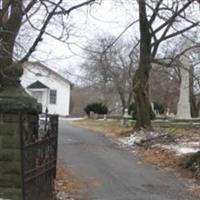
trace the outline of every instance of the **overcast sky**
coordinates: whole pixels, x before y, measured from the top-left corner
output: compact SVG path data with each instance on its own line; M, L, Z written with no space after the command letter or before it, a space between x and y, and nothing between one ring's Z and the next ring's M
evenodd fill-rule
M77 77L72 75L81 75L80 65L84 59L84 54L82 48L86 45L88 41L94 40L97 36L104 36L110 34L116 36L118 36L129 24L138 19L138 6L136 1L130 0L126 0L123 6L120 1L108 0L102 0L100 4L94 4L91 6L85 7L72 12L70 16L67 21L67 26L72 26L72 34L67 43L60 42L46 35L43 40L38 47L32 58L34 60L38 60L44 63L48 66L60 71L67 71L72 74L67 74L72 81L75 81ZM138 22L128 30L125 35L127 39L132 36L138 35ZM196 15L195 8L190 11L195 17ZM57 29L54 26L51 31L56 34ZM167 40L167 50L171 44ZM155 25L155 26L159 26L159 21ZM199 13L199 7L196 11Z
M44 39L37 49L39 50L34 54L32 60L38 60L43 61L49 66L57 69L63 71L69 71L73 74L80 74L80 70L79 65L83 62L84 56L82 49L87 42L99 36L110 34L116 36L120 34L128 24L135 20L137 12L133 13L131 11L130 5L115 3L111 0L106 0L99 4L95 4L91 6L80 9L72 13L68 21L73 25L73 32L75 36L72 35L67 44L54 39L48 36L45 36ZM74 80L75 76L70 78Z

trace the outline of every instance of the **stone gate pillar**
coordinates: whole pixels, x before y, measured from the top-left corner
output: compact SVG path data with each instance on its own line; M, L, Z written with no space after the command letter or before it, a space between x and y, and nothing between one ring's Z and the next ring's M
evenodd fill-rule
M20 113L37 113L41 112L41 107L33 98L29 96L19 84L14 85L10 84L6 86L4 83L4 89L0 93L0 199L21 200L23 195L22 184L22 169L21 146L21 138L20 130L21 132L20 123Z

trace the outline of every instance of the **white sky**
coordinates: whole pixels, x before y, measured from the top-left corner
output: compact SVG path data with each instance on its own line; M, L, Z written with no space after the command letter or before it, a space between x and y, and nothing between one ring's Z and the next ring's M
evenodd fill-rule
M63 71L67 70L75 74L80 74L80 70L79 66L83 59L83 53L80 47L84 47L88 40L94 39L96 37L100 35L104 35L111 34L117 36L121 33L128 24L135 20L136 16L133 17L130 6L125 5L113 4L112 0L102 1L101 5L95 4L91 7L86 7L78 10L71 13L70 22L75 26L74 29L75 34L79 37L73 36L68 40L68 43L76 43L69 45L58 41L48 36L45 36L44 39L37 49L38 51L34 54L34 58L37 58L37 60L43 61L49 66L57 69ZM70 78L74 80L74 77L70 77Z
M73 32L76 36L72 35L67 42L72 44L70 45L58 41L46 35L43 40L39 45L36 52L34 53L32 58L37 60L42 61L48 66L58 70L59 71L68 71L74 74L81 75L80 65L84 58L83 50L79 47L84 47L87 43L87 42L96 37L110 34L116 36L118 36L131 22L135 21L138 17L138 6L136 1L130 0L126 0L123 5L117 1L111 0L102 0L102 4L95 4L90 7L85 7L77 10L71 13L70 17L68 22L73 25ZM128 30L125 35L127 39L134 35L138 35L138 23ZM66 73L66 75L69 75L69 79L73 81L77 81L75 76L71 76ZM55 28L51 30L55 35L56 33Z

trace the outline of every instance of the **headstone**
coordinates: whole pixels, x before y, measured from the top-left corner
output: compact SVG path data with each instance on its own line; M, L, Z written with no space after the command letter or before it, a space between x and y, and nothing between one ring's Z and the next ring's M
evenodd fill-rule
M177 113L176 118L179 119L190 119L191 117L190 107L189 86L189 81L190 73L189 75L190 67L190 63L188 57L184 56L182 56L181 62L183 66L180 69L181 80L180 89L180 93L178 105L177 109Z
M156 116L157 115L159 114L155 108L154 107L154 103L152 101L151 106L152 110Z
M128 109L125 109L124 112L123 118L127 119L131 117L128 113Z
M128 121L131 117L128 113L128 109L126 109L125 108L123 117L122 121L122 125L128 126Z
M166 116L168 117L170 113L170 109L168 108L167 107Z
M96 121L99 117L100 116L96 113L94 113L94 118Z
M89 116L89 118L94 119L94 114L96 114L92 111L90 111Z

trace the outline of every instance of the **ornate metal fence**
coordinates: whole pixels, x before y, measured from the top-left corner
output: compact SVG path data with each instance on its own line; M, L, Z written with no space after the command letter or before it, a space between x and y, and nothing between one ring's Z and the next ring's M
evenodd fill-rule
M46 117L38 123L39 119L38 115L32 114L21 114L20 118L21 124L21 147L22 169L22 182L23 200L53 200L53 195L54 181L56 173L57 150L58 130L58 115L46 115Z

